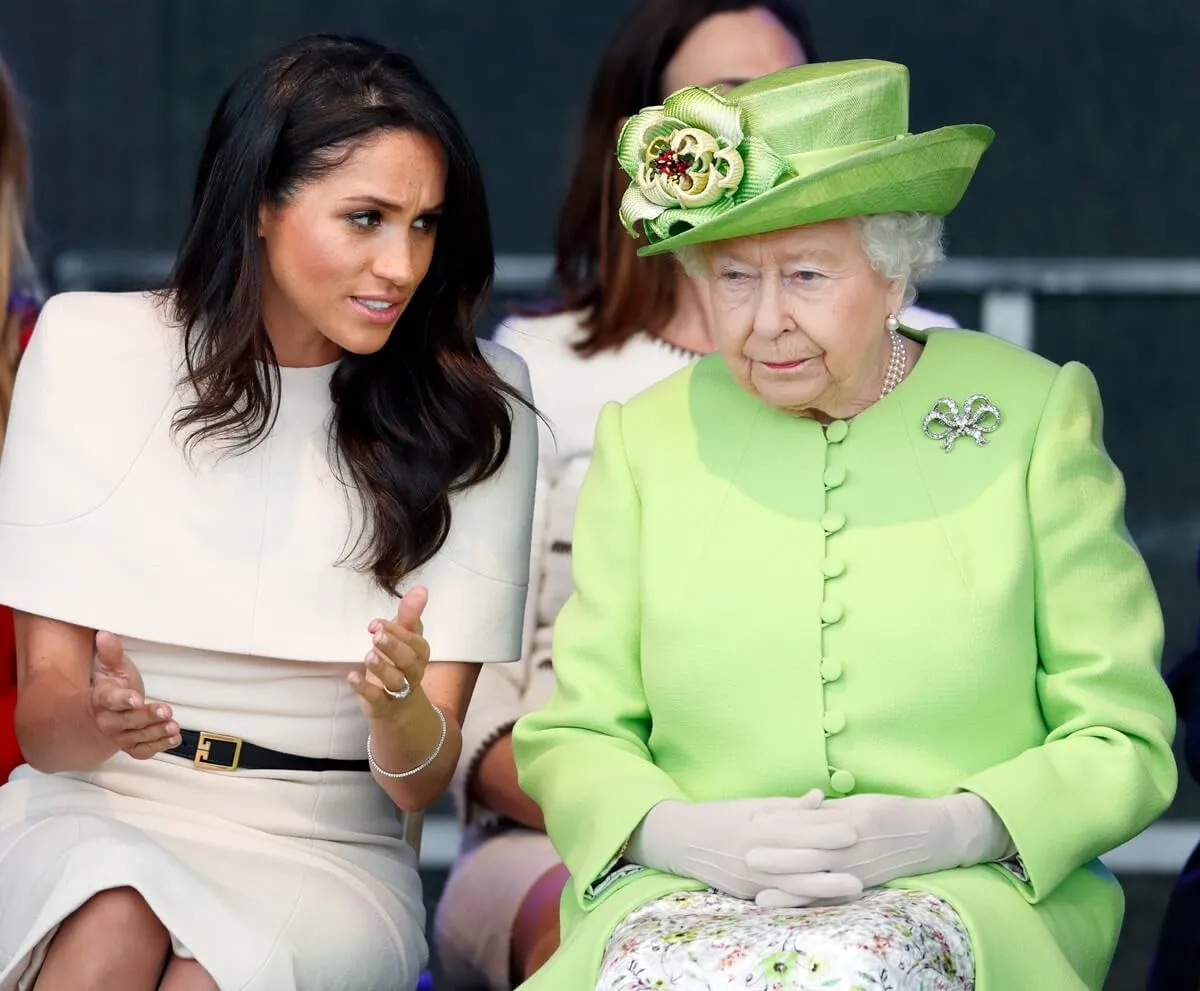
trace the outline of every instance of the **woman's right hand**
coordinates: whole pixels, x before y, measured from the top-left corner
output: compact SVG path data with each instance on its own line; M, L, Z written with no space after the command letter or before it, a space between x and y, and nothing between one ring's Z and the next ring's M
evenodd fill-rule
M651 809L633 834L625 854L627 860L654 869L697 880L734 897L753 901L762 890L786 888L794 904L832 903L856 899L863 891L861 880L850 874L829 871L829 852L849 848L857 842L857 835L850 826L807 815L820 807L824 795L817 789L799 798L743 799L704 803L665 801ZM769 835L781 846L805 852L808 863L785 878L748 868L745 856Z
M180 744L179 727L173 720L171 708L164 703L145 700L143 678L125 651L120 638L110 633L100 632L96 634L89 704L89 709L98 731L121 751L137 759L146 759Z

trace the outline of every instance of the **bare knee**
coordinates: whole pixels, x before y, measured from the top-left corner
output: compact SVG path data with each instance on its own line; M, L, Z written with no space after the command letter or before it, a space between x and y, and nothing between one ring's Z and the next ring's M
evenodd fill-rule
M152 930L164 940L168 937L165 929L141 894L133 888L121 887L100 892L87 901L71 918L87 916L90 924L110 931L119 938L127 933L145 936Z
M61 987L118 988L123 980L131 988L142 984L148 975L158 978L169 947L169 934L140 894L132 888L125 887L107 890L92 897L61 924L50 946L36 986L39 991L49 991Z

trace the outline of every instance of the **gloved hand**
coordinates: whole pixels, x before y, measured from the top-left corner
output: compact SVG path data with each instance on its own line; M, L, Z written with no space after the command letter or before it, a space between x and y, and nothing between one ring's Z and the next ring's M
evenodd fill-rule
M1005 859L1014 852L1011 837L996 813L982 798L969 792L932 799L921 799L872 794L825 801L816 813L830 828L839 827L855 832L858 841L825 854L826 871L851 874L860 880L865 890L895 879ZM763 845L746 852L746 865L750 871L778 876L782 882L811 867L810 855L791 844ZM759 891L755 901L762 907L797 907L808 903L793 898L784 882ZM787 815L775 811L763 818L782 827Z
M816 811L824 798L818 789L800 798L745 799L705 803L663 802L652 808L632 835L624 856L630 862L699 881L739 899L750 900L768 887L785 891L793 906L854 900L862 893L862 884L849 873L831 873L825 865L837 851L842 857L857 839L854 829L833 817L820 817ZM790 872L786 877L749 869L746 860L748 851L757 848L805 854L806 870Z

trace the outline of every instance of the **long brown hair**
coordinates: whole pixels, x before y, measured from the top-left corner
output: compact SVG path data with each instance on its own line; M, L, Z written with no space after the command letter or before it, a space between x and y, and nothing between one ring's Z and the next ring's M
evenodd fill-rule
M8 313L8 302L12 288L14 270L30 263L23 231L29 188L29 159L24 122L20 113L17 96L4 63L0 60L0 450L2 450L18 360L17 321Z
M662 100L662 73L686 38L701 23L716 14L763 7L798 41L809 62L817 58L807 19L801 11L786 0L646 0L620 28L602 58L588 101L581 141L557 224L555 273L561 298L558 310L583 312L584 337L575 346L584 356L618 347L637 332L659 330L674 313L676 276L671 256L637 258L637 244L620 225L617 208L627 183L615 160L613 146L620 121Z
M299 188L338 167L354 145L387 130L415 130L437 141L447 158L447 192L430 269L381 350L371 355L344 354L331 377L331 445L337 470L361 496L365 520L354 547L354 563L388 591L434 555L447 538L451 521L451 494L489 478L505 463L512 438L512 406L525 400L497 374L479 350L473 327L492 282L494 258L480 165L454 113L409 58L364 39L314 35L285 46L243 73L222 98L210 125L195 185L191 215L166 292L183 331L187 378L196 398L177 413L175 426L191 444L209 438L236 452L260 443L274 424L280 385L278 366L261 318L257 217L261 203L283 203Z

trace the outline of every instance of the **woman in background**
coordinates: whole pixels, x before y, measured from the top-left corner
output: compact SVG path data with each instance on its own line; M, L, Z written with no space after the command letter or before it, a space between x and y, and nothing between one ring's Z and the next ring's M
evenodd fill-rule
M521 662L483 670L464 728L464 749L453 787L466 840L439 907L435 931L441 962L461 982L484 982L491 989L504 989L535 971L558 944L558 900L567 874L545 833L539 809L517 787L510 732L517 719L542 704L554 686L550 646L552 624L571 591L571 530L579 484L590 460L596 420L605 401L623 401L688 365L713 348L707 319L693 284L670 257L639 258L616 213L627 183L612 151L622 120L689 83L725 90L743 81L817 59L811 32L802 10L785 0L648 0L620 27L600 63L589 100L579 150L558 219L556 267L561 304L552 315L513 318L498 329L493 339L523 356L529 366L538 408L549 422L540 439L533 556L523 655ZM902 317L907 326L954 325L950 319L911 308Z
M0 457L3 447L17 365L38 313L40 298L33 266L24 237L24 224L29 192L29 161L25 124L21 116L16 91L4 64L0 60ZM13 725L16 700L16 664L12 611L0 604L0 785L22 760Z

